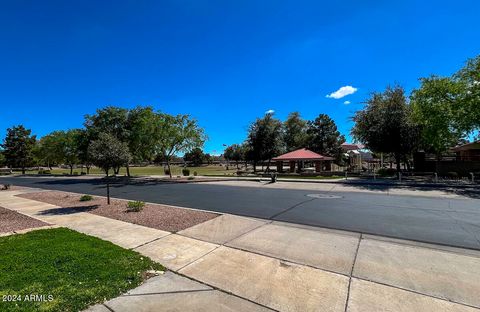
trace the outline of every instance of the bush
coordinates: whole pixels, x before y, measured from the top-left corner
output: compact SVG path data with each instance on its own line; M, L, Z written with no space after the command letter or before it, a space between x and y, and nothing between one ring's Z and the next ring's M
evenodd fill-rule
M392 168L382 168L377 171L377 173L381 176L385 176L385 177L389 176L393 176L397 173L396 169Z
M187 168L183 168L182 171L183 176L189 176L190 174L190 170Z
M40 169L39 171L38 169L38 173L39 175L44 174L51 174L51 171L49 170Z
M80 201L88 201L93 200L93 197L90 195L83 195L80 197Z
M166 175L170 175L170 170L168 168L164 168L164 174Z
M195 176L199 175L198 174L197 171L194 171L193 174Z
M144 206L145 206L145 202L139 201L129 201L127 204L127 211L132 212L138 212L142 210L143 210Z
M194 180L196 178L194 176L190 176L186 179L190 180Z
M79 172L75 171L74 173L73 171L73 175L79 175Z
M4 184L1 189L2 190L9 190L11 188L11 184Z

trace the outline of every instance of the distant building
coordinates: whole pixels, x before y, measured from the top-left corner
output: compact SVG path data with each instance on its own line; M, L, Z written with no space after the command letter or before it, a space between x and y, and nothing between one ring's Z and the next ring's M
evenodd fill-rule
M454 151L456 155L456 159L458 160L465 161L480 161L480 140L477 141L465 144L452 148L452 151Z
M414 154L414 169L418 172L436 172L441 175L445 175L455 173L459 176L468 177L471 173L480 174L480 141L476 141L454 147L450 149L439 157L436 155L423 152L425 151L420 151Z

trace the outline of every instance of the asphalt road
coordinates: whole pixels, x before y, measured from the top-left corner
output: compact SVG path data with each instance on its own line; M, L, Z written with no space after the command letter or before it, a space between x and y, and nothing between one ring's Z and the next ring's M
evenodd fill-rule
M275 220L358 232L480 250L480 199L453 199L411 196L399 196L358 192L323 192L283 189L270 189L254 187L242 187L196 183L168 183L150 182L144 183L134 182L129 184L117 183L111 189L111 196L121 198L166 204ZM2 183L96 195L106 195L105 185L100 179L70 178L6 177L0 177L0 184ZM319 194L322 198L310 197L311 194Z

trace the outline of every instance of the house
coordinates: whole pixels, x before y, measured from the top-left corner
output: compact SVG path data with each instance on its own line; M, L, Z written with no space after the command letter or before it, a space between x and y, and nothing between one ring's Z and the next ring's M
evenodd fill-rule
M480 140L477 141L465 144L452 148L452 150L456 155L456 159L462 161L480 161Z
M331 164L334 159L331 157L321 155L307 149L303 148L275 157L276 158L271 159L276 162L277 172L283 172L283 166L286 161L289 165L289 172L302 172L305 167L305 163L313 163L315 167L315 172L327 171L331 171Z

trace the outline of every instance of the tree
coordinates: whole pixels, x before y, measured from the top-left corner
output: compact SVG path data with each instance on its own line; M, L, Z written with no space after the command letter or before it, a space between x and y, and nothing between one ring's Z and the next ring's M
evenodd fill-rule
M73 174L73 167L80 162L79 157L80 153L79 146L80 148L81 137L82 133L80 129L71 129L64 132L63 137L61 144L63 160L65 164L69 166L70 170L70 174Z
M475 58L468 60L465 66L453 75L449 77L432 76L420 79L421 84L419 88L413 91L411 97L411 101L415 120L422 126L422 146L428 151L435 153L438 161L443 153L463 140L476 131L480 130L480 55Z
M110 169L115 169L123 166L131 160L131 156L129 152L127 144L125 142L121 142L119 139L108 133L98 133L98 139L90 143L89 150L90 157L95 165L102 169L108 177Z
M2 150L0 150L0 168L5 166L5 160L4 151Z
M457 110L458 113L456 117L459 129L467 133L471 133L480 130L480 54L474 58L467 60L465 66L452 76L452 80L461 85L461 95L456 102Z
M184 158L183 156L184 161L192 163L194 166L198 166L202 164L206 160L206 156L203 152L202 149L197 147L198 148L194 148L190 151L185 153Z
M437 155L437 159L440 159L441 155L450 148L456 145L459 140L465 135L464 132L465 125L461 126L458 122L459 107L457 104L462 96L462 85L454 80L444 77L430 76L432 77L420 79L421 83L420 88L413 91L411 97L411 103L414 119L421 127L421 144L424 149Z
M178 153L187 152L195 148L201 148L207 138L203 129L199 127L198 123L195 119L191 119L189 115L178 115L174 116L160 112L156 117L155 149L162 157L166 161L169 172L170 178L172 177L170 164L172 156Z
M92 160L88 151L89 146L91 141L90 136L90 135L87 129L79 129L77 140L78 156L79 163L82 164L82 173L83 171L83 166L85 166L87 171L86 173L89 174L92 163Z
M419 126L413 121L411 107L407 104L403 87L398 86L392 87L387 87L383 93L373 93L366 103L366 107L362 110L356 112L353 118L355 124L351 132L354 138L362 143L373 152L382 153L392 153L396 162L397 171L400 172L400 162L412 153L416 149L419 139Z
M23 125L19 125L7 129L7 134L1 147L4 149L3 154L5 159L5 163L12 168L21 168L23 174L25 174L26 167L31 165L33 160L32 153L36 143L36 136L31 136L31 129L26 129Z
M64 134L63 131L55 131L44 136L39 140L36 152L36 156L39 163L47 166L51 171L52 165L61 163L63 160L63 154L61 150L61 145L62 139Z
M134 162L152 161L155 156L154 154L155 150L156 114L151 106L145 107L138 106L128 112L127 121L126 120L127 131L126 135L127 139L127 143ZM130 175L128 163L127 165L127 175Z
M129 110L124 108L111 106L100 109L98 109L94 115L85 115L85 120L84 125L88 133L90 141L97 140L100 134L109 134L128 146L129 136L129 129L128 124ZM129 174L128 168L129 164L128 162L124 164L127 168L127 174Z
M248 136L248 143L251 149L251 153L249 156L253 157L254 167L254 173L256 170L256 165L258 161L264 160L268 160L268 164L267 169L269 169L271 158L281 153L282 149L282 123L277 119L273 118L273 114L266 114L264 118L259 118L250 125Z
M293 112L289 114L287 119L284 123L284 141L287 152L299 149L305 147L308 139L307 132L307 122L301 118L299 112Z
M228 146L225 150L224 155L225 159L227 159L231 161L235 161L235 163L238 170L239 168L239 162L245 160L245 149L243 145L236 144L232 144L234 145Z
M320 154L330 156L335 158L337 162L341 160L342 152L341 144L345 143L345 137L340 134L334 121L326 114L321 114L313 121L308 122L307 136L308 134L307 143L308 149Z

